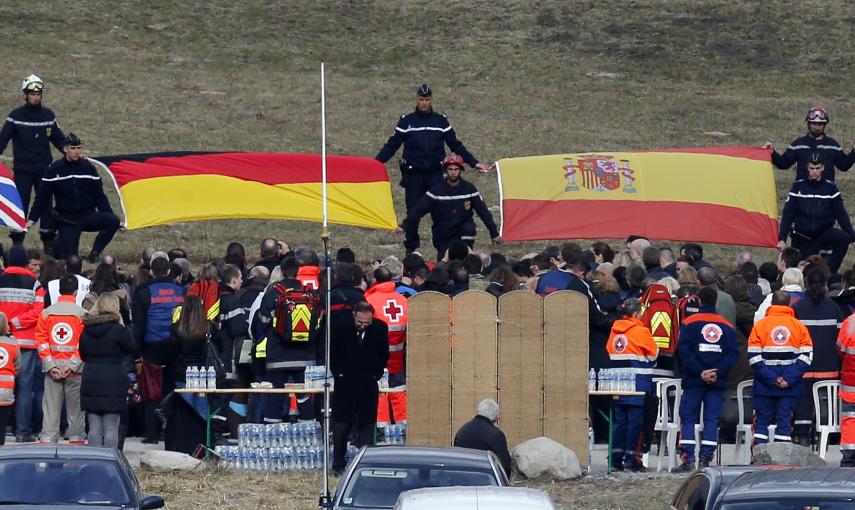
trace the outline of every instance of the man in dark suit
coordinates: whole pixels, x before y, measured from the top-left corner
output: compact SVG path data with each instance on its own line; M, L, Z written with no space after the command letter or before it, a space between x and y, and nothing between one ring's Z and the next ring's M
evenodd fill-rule
M379 392L377 383L382 377L389 357L388 342L388 327L383 321L375 320L373 306L362 300L354 306L352 315L340 316L331 326L330 367L335 379L335 389L332 400L333 440L334 447L332 468L337 472L344 470L348 434L355 423L358 433L358 446L373 445Z

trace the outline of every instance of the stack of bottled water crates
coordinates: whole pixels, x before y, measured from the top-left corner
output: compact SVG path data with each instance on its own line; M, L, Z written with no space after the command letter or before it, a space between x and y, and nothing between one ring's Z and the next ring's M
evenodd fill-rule
M245 423L240 425L238 431L238 446L218 446L214 449L221 459L221 464L230 469L266 471L306 470L323 469L323 435L321 423L315 422L260 424Z
M616 392L631 392L636 391L635 382L635 374L633 370L628 368L604 368L595 373L593 368L589 373L588 384L589 390L594 390Z
M304 379L304 385L306 389L323 389L326 372L326 365L315 365L306 367ZM329 379L331 387L334 386L334 381L332 375Z

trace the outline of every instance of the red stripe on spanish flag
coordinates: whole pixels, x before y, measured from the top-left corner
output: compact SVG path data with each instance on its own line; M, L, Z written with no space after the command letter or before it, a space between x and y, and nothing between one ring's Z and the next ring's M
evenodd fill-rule
M502 211L502 237L509 241L579 238L622 238L633 233L652 238L772 247L777 243L778 213L774 177L768 150L735 146L735 148L701 148L630 152L570 154L506 159L498 162Z
M133 160L114 159L107 169L112 176L119 192L128 228L132 229L179 222L235 218L280 219L322 221L322 176L320 155L303 154L213 153L165 157L134 156ZM346 156L328 156L328 219L332 223L394 230L397 225L389 180L384 165L372 159Z

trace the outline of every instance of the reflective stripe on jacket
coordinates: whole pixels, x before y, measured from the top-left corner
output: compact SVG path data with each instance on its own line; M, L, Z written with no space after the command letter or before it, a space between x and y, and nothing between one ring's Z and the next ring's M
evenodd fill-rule
M767 312L766 317L754 325L749 339L747 352L750 364L755 374L753 389L754 394L769 396L800 396L804 390L802 382L803 376L812 363L813 346L809 331L795 316L792 308L785 305L772 305ZM788 386L784 388L777 387L776 380L783 378Z

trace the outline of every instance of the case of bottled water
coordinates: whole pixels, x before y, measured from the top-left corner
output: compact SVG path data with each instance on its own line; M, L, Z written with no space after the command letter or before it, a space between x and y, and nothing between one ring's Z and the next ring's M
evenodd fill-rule
M276 472L291 470L310 470L321 469L323 465L323 431L321 423L313 421L311 422L259 424L244 423L238 426L238 446L218 446L215 450L221 459L221 463L225 468ZM399 437L398 441L404 441L404 432L399 431L395 437Z

